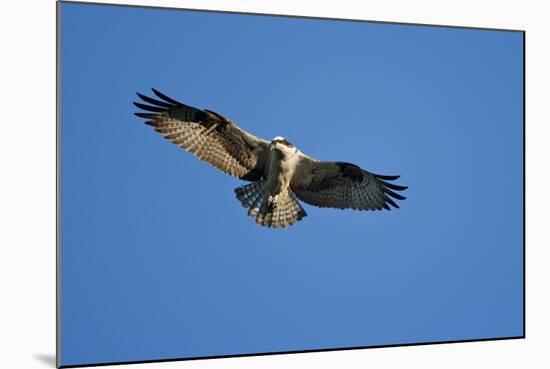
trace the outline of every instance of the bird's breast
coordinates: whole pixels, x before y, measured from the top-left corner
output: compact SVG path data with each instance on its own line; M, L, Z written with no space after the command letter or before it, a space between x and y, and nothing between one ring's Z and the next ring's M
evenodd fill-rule
M290 155L286 155L282 153L277 150L272 150L269 157L269 167L268 180L271 180L272 182L279 191L289 186L297 164L297 156Z

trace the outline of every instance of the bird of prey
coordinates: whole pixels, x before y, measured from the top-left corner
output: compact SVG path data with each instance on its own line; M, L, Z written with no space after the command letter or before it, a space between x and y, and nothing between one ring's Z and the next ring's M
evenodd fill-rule
M146 119L145 123L151 126L165 138L199 158L226 173L252 183L244 185L235 189L236 197L248 211L248 215L255 218L257 224L262 226L287 228L304 218L307 214L298 199L313 206L360 210L377 210L399 208L395 200L405 200L404 196L396 192L408 188L388 182L396 180L399 176L380 175L369 172L352 163L323 161L315 159L304 154L282 136L275 137L271 142L255 136L240 128L224 116L210 110L202 110L179 102L152 88L155 98L137 94L146 104L134 101L135 106L143 110L134 114Z

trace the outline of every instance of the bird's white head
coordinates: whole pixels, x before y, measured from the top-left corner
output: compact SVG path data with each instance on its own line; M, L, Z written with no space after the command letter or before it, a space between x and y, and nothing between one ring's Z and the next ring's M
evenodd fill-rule
M273 138L270 145L271 150L277 150L283 154L283 155L287 155L294 154L298 152L297 148L288 141L288 140L283 137L279 136L278 136L274 138Z

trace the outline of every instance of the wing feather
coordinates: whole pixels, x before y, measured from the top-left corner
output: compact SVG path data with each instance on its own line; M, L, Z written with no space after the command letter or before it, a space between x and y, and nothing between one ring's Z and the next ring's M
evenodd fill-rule
M406 198L394 191L404 191L407 187L387 182L399 178L399 176L384 176L371 173L351 163L339 162L330 162L320 161L304 156L299 162L291 184L292 189L298 198L311 205L343 209L350 208L356 210L377 210L399 208L395 200L405 200Z
M156 89L151 89L158 99L137 93L138 97L147 104L139 102L134 102L135 106L143 110L134 114L146 120L146 124L154 127L156 131L175 144L226 173L247 180L257 180L264 176L264 167L269 147L269 142L248 133L218 113L208 110L201 110L179 102L167 96Z

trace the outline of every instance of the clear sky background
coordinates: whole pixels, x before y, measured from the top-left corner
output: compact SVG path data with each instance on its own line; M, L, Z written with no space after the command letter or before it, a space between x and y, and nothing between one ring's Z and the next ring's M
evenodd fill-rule
M61 4L61 358L62 365L440 341L518 336L523 334L522 227L522 68L522 33L476 30L68 4ZM403 175L398 183L410 186L400 209L380 212L354 212L304 206L309 216L288 230L259 228L234 197L233 188L245 183L220 172L168 142L132 114L136 91L148 93L152 86L187 104L220 112L253 134L269 139L281 134L307 154L322 159L352 162L374 173Z

